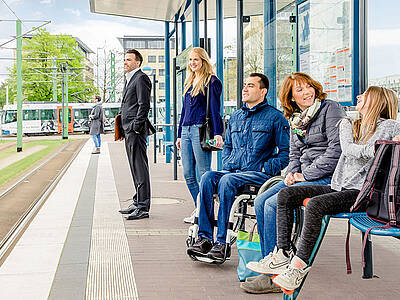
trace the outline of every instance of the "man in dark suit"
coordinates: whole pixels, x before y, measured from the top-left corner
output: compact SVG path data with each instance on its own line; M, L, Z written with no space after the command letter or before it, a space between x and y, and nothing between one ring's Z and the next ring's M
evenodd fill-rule
M133 203L126 209L119 210L123 214L129 214L125 219L130 220L149 218L150 200L150 180L147 153L147 146L146 141L148 129L147 118L150 107L151 82L148 76L140 70L143 59L142 55L135 49L131 49L126 52L124 59L124 68L126 79L121 107L121 123L125 138L125 147L132 175L136 193L133 197Z

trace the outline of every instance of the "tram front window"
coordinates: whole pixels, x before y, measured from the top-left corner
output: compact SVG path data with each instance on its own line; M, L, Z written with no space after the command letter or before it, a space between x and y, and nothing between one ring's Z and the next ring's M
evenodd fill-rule
M9 123L16 122L17 120L17 112L15 111L7 111L5 115L5 123Z

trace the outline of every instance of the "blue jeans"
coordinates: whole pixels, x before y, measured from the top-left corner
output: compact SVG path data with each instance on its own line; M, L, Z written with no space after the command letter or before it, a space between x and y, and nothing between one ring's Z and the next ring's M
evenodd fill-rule
M186 184L193 199L196 207L196 202L197 196L199 192L199 184L196 175L196 165L199 172L200 178L205 172L210 171L211 167L212 151L203 151L200 144L199 125L192 125L190 126L182 126L181 141L181 154L183 167L183 171Z
M100 148L101 146L101 141L100 134L95 134L97 135L91 135L94 142L94 144L96 148Z
M263 184L270 176L264 173L255 171L235 172L235 173L227 171L209 171L202 176L200 183L200 198L199 225L199 235L213 241L214 213L214 203L213 194L218 194L220 204L219 205L217 225L217 241L221 243L226 243L227 226L229 219L229 214L237 193L237 189L248 183L259 184Z
M257 220L258 232L259 232L262 256L264 257L273 251L276 244L277 236L276 220L277 204L277 197L278 193L282 188L287 187L282 180L281 181L257 197L256 197L254 206ZM331 181L331 177L326 177L313 181L296 182L293 186L310 185L328 185Z

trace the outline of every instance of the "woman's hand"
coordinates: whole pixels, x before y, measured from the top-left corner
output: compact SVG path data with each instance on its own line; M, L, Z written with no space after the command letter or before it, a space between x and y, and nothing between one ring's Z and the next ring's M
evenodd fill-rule
M306 181L302 173L295 173L294 176L295 181L298 182L302 182Z
M400 140L400 135L398 135L394 137L393 140L394 141L395 141L399 142Z
M221 148L222 148L224 143L223 140L222 136L220 135L215 135L214 138L216 142L216 147Z
M294 174L290 172L290 173L287 174L284 180L285 185L288 186L289 186L295 183L296 182L294 178Z
M180 151L181 149L181 138L177 138L176 142L176 146Z

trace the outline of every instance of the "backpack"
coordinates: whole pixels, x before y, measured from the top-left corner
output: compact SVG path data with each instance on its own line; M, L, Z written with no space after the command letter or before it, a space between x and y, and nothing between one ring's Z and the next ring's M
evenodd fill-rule
M400 227L400 197L399 193L400 179L399 158L400 154L400 142L385 140L378 140L375 144L375 156L371 167L354 205L351 207L350 212L366 211L367 215L372 219L381 223L391 226Z
M363 244L362 258L363 266L365 265L364 254L364 250L369 232L375 228L380 228L384 229L392 227L400 227L400 196L399 192L400 180L400 170L399 166L400 148L400 142L388 140L379 140L375 142L375 155L370 170L354 204L350 209L350 212L365 212L369 218L382 223L382 227L371 227L365 232ZM349 252L349 244L350 224L349 222L346 243L346 251L347 273L350 274L351 270Z

